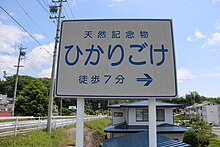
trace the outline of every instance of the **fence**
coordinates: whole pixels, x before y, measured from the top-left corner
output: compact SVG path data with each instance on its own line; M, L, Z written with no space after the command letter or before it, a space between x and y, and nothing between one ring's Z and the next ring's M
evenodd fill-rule
M0 137L11 135L13 135L25 133L35 130L41 130L46 128L47 126L47 117L38 117L27 116L23 117L0 117ZM71 125L76 123L76 116L53 116L52 119L51 123L52 127L50 127L55 129L58 127L62 127ZM91 116L85 116L83 120L88 121L94 118L98 118L97 117Z

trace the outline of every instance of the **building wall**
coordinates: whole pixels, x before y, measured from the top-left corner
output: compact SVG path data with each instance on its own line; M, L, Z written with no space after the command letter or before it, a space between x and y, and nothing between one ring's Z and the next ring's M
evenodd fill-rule
M12 112L0 112L0 117L5 117L13 115L10 113Z
M128 109L112 109L113 120L112 121L113 124L117 124L126 122L127 115L126 110ZM114 113L117 112L122 112L123 114L123 116L121 117L114 117Z
M212 123L214 125L220 125L220 105L216 103L206 101L201 104L195 104L185 109L188 115L189 114L195 114L199 115L200 119L201 120L202 120L208 123Z
M136 119L136 110L137 108L133 108L129 108L128 119L128 125L149 125L149 122L144 121L140 122L137 122ZM173 108L169 108L163 107L165 108L160 107L160 108L157 109L164 109L165 111L165 121L157 121L157 125L165 123L173 124ZM147 109L145 108L139 108L137 109Z
M204 121L209 122L207 123L211 123L215 125L220 125L219 115L220 115L219 111L220 107L220 106L216 105L205 105L207 106L203 106L205 107L205 111L203 115Z
M0 105L3 104L7 104L7 95L4 95L0 94Z

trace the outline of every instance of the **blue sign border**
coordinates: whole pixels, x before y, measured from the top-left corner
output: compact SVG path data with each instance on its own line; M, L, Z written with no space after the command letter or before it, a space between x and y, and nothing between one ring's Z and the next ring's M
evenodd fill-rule
M57 93L58 81L59 73L58 73L60 58L60 43L59 44L59 48L57 61L57 65L56 82L55 93L57 97L66 97L81 98L79 97L86 98L93 98L110 99L114 99L137 98L173 98L177 97L177 83L176 66L175 51L174 42L173 29L172 20L170 19L80 19L76 20L63 20L61 24L60 39L60 41L61 43L62 37L63 24L66 22L81 22L100 21L169 21L170 23L171 28L171 32L173 51L173 55L174 69L175 93L174 95L162 96L134 96L126 95L128 96L112 95L84 95L72 94L68 94L62 95L64 94L59 94Z

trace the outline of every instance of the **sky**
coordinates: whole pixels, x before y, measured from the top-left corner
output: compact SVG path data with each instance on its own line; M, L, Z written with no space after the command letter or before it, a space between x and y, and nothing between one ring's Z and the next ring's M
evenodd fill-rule
M63 15L66 17L62 19L151 19L172 19L173 23L174 38L178 84L178 95L183 96L191 91L196 91L201 95L208 97L220 97L220 14L220 0L68 0L64 4ZM51 0L0 0L0 51L0 78L3 79L3 70L9 76L16 74L16 67L18 58L19 48L21 47L25 48L26 56L21 62L21 66L19 75L27 75L35 77L51 77L52 56L54 47L54 41L56 30L56 20L48 18L51 14L49 12L49 5L53 5ZM12 16L19 24L19 25L11 18Z

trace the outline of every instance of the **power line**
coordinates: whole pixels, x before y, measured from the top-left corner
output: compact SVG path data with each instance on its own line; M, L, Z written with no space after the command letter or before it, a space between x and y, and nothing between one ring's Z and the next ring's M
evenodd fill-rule
M33 69L38 73L41 72L41 69L40 69L35 65L31 62L30 63L28 59L27 58L26 63L28 63L32 68ZM29 70L30 70L30 69L29 68Z
M10 18L12 18L23 30L27 33L28 33L29 36L36 42L41 46L41 43L31 34L19 23L16 19L12 16L1 6L0 7ZM46 52L52 56L52 55L49 51L44 48L43 48ZM41 49L42 49L42 48L41 47Z
M39 26L34 20L27 12L21 5L17 0L15 0L15 1L24 12L35 25L40 31L48 40L49 41L48 37L47 36L42 30Z
M0 34L1 39L0 37L0 39L4 40L3 39L6 41L11 43L20 44L20 43L12 40Z
M16 70L16 68L14 68L7 66L2 63L0 63L1 65L2 66L8 69L12 70ZM27 74L21 71L19 72L25 75L27 75Z
M69 17L65 8L64 6L63 8L65 13L67 17L68 19ZM62 14L65 16L63 13Z
M37 1L46 12L50 15L50 13L43 5L39 0L37 0Z
M47 6L49 7L49 4L47 0L45 3L45 0L43 0L43 3Z
M67 0L67 5L71 14L72 18L74 18L73 12L72 11L69 5L68 1Z

